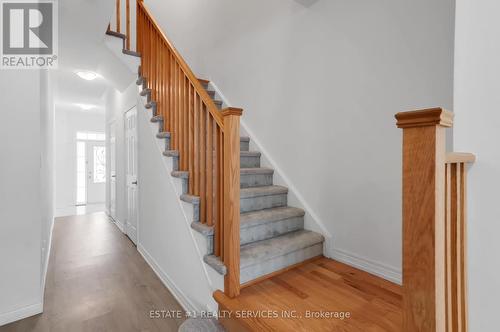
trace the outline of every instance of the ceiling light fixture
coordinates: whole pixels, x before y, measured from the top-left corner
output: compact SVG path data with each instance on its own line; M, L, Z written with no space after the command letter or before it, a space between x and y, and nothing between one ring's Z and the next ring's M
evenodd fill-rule
M97 73L90 71L77 71L76 74L81 78L85 80L91 81L95 79L99 76Z
M78 106L82 109L85 110L89 110L95 107L94 105L86 104L75 104Z

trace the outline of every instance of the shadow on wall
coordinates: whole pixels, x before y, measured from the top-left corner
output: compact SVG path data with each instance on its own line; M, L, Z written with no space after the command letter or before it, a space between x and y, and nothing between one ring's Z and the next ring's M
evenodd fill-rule
M319 0L294 0L297 2L307 7L310 7L311 6Z

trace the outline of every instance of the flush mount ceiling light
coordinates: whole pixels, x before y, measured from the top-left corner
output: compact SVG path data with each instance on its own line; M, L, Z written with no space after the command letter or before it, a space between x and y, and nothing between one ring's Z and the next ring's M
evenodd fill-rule
M99 76L97 73L90 71L77 71L76 74L81 78L85 80L91 81L95 79Z
M94 105L86 104L75 104L78 106L82 109L85 110L89 110L95 107Z

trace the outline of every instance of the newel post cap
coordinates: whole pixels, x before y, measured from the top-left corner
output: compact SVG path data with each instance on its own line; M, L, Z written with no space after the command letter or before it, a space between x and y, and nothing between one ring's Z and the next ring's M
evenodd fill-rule
M243 115L243 110L242 108L230 107L226 107L228 108L224 108L221 112L222 116L226 117L227 116L232 115L241 116L242 113Z
M435 126L437 125L445 127L452 127L454 114L451 112L441 108L433 108L429 109L425 109L413 111L404 112L400 112L395 115L397 122L397 128L407 128L429 126Z
M243 109L239 108L229 107L222 110L221 113L224 117L233 115L236 116L241 116L243 111Z

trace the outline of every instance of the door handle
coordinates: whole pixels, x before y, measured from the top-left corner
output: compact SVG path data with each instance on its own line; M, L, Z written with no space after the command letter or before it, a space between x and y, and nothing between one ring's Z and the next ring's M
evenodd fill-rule
M138 183L139 182L136 181L132 182L132 184L137 185Z

